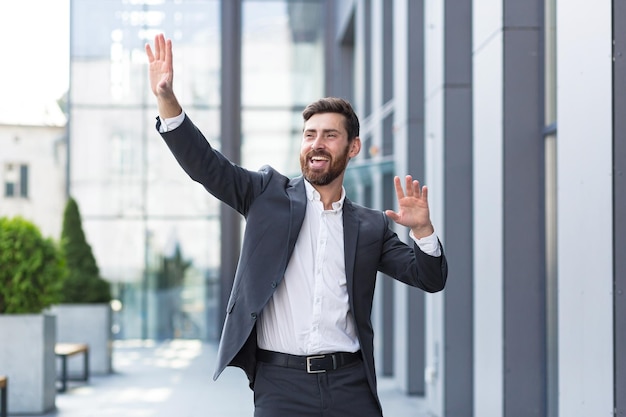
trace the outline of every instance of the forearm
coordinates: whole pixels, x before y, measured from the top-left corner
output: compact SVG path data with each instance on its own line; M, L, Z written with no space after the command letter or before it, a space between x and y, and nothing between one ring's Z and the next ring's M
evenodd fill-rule
M437 292L443 290L446 284L448 271L447 260L445 255L442 251L439 256L428 255L417 248L415 252L417 261L417 274L419 283L418 287L419 287L428 292ZM441 245L439 244L439 247L441 251Z

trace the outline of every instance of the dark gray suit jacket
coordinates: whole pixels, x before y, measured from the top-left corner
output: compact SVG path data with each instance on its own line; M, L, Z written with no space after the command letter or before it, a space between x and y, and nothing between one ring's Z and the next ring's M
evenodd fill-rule
M247 170L234 164L210 146L205 138L187 116L181 126L162 135L178 162L191 178L201 184L213 195L243 215L246 220L246 228L240 257L227 310L227 314L219 346L217 367L214 379L228 366L239 366L246 372L252 388L256 364L256 320L282 279L299 233L305 215L306 195L303 177L289 179L267 165L257 172ZM443 290L447 275L446 256L433 257L424 253L415 245L409 246L402 242L390 228L388 218L384 213L354 204L346 198L343 207L345 266L350 306L355 322L370 388L377 399L373 346L373 330L370 318L377 272L381 272L404 283L431 292Z

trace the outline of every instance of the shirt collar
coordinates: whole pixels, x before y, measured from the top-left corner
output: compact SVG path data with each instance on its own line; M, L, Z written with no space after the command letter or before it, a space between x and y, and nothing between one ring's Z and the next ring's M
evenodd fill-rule
M305 187L308 201L320 201L321 197L318 191L305 179ZM333 211L337 211L342 209L346 194L345 192L345 188L342 186L340 199L337 201L332 203Z

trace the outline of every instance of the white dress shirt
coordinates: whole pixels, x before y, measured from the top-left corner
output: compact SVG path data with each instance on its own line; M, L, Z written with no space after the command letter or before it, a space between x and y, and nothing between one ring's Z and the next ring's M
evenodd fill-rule
M319 194L310 183L305 181L307 204L304 220L283 280L262 312L257 327L257 337L259 348L298 355L306 355L339 351L356 352L359 348L354 321L350 311L345 270L343 236L342 208L345 195L344 189L340 200L332 204L332 210L324 210Z
M257 323L257 341L259 348L267 350L298 355L307 355L337 352L355 352L360 349L353 316L350 310L344 259L343 206L346 192L343 188L340 200L333 203L331 210L324 210L319 194L309 182L305 181L307 204L303 223L283 279L263 310ZM435 233L422 239L417 239L410 233L411 237L424 252L433 256L442 255ZM160 132L172 130L179 126L185 117L183 113L179 116L162 121Z
M264 309L257 324L257 345L262 349L298 355L307 355L337 352L356 352L360 349L353 316L350 310L345 271L343 222L342 217L345 192L343 188L340 200L334 203L331 210L324 210L319 194L309 182L305 181L307 204L304 221L283 280ZM423 239L415 240L423 251L434 256L440 256L440 250L437 238L434 234Z

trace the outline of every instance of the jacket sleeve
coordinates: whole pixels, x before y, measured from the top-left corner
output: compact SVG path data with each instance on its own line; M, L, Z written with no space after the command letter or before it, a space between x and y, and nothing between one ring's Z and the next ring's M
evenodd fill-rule
M184 171L195 181L203 185L206 190L220 200L245 216L254 200L263 190L266 183L266 176L263 171L257 172L245 169L233 163L222 154L211 146L202 133L186 115L184 120L180 126L175 129L161 134L166 144Z
M445 286L447 278L448 270L447 259L440 241L441 256L432 256L424 253L414 241L409 245L401 241L397 235L389 227L389 221L383 213L385 228L383 243L383 251L380 259L379 270L384 273L409 285L417 287L427 292L437 292L443 290Z

